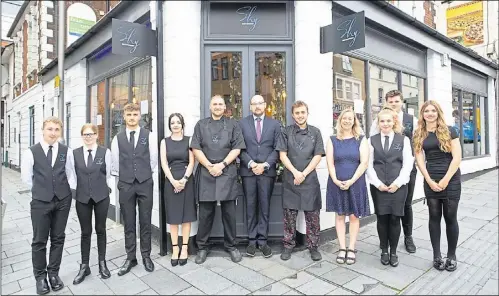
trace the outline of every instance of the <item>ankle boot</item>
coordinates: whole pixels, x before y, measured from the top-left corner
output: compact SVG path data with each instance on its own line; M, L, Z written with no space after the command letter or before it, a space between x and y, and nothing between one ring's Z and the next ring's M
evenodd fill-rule
M103 261L99 261L99 272L101 276L102 279L106 279L110 277L111 276L110 272L107 267L106 262L104 259Z
M80 283L84 280L86 276L90 275L91 273L89 266L89 264L80 264L80 269L78 273L73 282L74 285L76 285Z

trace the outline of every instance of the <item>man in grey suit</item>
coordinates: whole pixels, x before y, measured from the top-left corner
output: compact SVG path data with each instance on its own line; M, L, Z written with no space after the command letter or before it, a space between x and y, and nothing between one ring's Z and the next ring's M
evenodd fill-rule
M274 186L276 175L276 165L278 158L278 153L275 149L281 130L279 122L264 115L266 103L263 97L259 95L254 95L250 101L252 114L244 118L240 121L240 125L246 145L246 149L242 150L240 156L241 163L240 168L240 174L242 178L244 194L246 199L249 243L246 252L248 256L254 257L258 246L265 257L272 257L272 250L267 244L267 239L269 228L269 222L270 200Z

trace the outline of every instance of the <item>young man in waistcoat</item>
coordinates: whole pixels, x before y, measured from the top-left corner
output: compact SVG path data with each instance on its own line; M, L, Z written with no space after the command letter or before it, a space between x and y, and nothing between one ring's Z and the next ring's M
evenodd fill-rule
M124 106L123 112L126 125L126 129L116 135L113 139L111 147L112 163L112 175L119 177L118 185L120 207L124 221L125 247L127 258L118 273L119 277L125 274L137 265L136 252L136 208L138 204L140 230L140 248L144 266L146 271L150 272L154 271L154 264L150 258L151 248L151 217L153 205L153 173L156 168L158 160L157 136L146 129L139 127L140 113L140 106L131 103Z
M32 194L31 209L31 217L33 230L32 251L32 258L33 270L36 281L36 293L40 295L49 293L50 289L47 280L47 273L52 291L59 291L65 286L58 275L60 267L65 239L65 230L71 206L73 192L76 187L73 158L71 149L64 145L57 142L61 135L63 125L61 120L55 117L49 117L43 123L42 131L44 136L41 141L25 151L21 159L21 177L23 182L31 187ZM51 245L48 266L46 258L46 247L49 236Z
M388 91L385 96L386 104L394 110L398 115L398 120L402 123L403 134L409 138L411 145L411 151L413 152L412 138L414 132L417 128L418 124L418 119L414 116L402 111L402 108L404 103L402 91L397 90ZM413 220L412 202L417 172L415 164L414 165L410 176L410 180L407 185L408 189L408 193L404 210L404 215L401 219L405 238L404 241L407 252L412 253L416 253L416 247L412 238ZM370 137L380 133L377 122L377 120L374 120L371 126L370 133Z

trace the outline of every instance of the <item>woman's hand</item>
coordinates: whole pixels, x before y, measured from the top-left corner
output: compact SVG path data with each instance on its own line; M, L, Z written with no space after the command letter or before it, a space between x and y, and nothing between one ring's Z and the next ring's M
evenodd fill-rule
M438 183L438 186L443 190L445 190L448 185L449 181L446 179L445 178L441 179Z
M343 190L348 190L353 183L351 179L344 181L341 182L341 184L340 188Z
M181 181L177 180L174 180L172 183L172 184L174 188L174 192L177 193L181 192L184 188L185 184L184 185Z
M443 190L438 183L437 183L433 180L431 180L428 184L433 191L436 192L441 192Z

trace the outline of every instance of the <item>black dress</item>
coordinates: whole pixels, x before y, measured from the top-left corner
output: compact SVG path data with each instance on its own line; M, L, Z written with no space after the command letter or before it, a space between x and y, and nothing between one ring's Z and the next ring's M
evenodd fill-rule
M430 132L427 137L423 142L423 149L425 153L426 163L426 168L431 178L438 183L446 174L453 157L451 153L444 152L440 149L438 140L435 133ZM446 189L440 192L434 192L425 180L424 182L424 187L425 197L429 199L459 199L461 195L461 173L459 168L451 179ZM449 128L451 139L455 139L459 137L458 133L453 126Z
M173 186L167 179L164 190L166 218L167 224L178 225L183 223L196 221L197 219L196 205L194 193L194 184L193 177L190 176L183 191L175 194ZM174 179L178 180L182 179L189 164L189 137L185 136L180 141L172 140L171 137L165 138L168 165Z

